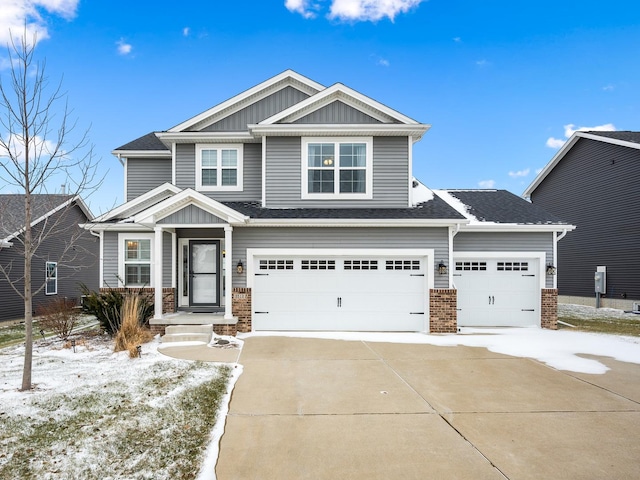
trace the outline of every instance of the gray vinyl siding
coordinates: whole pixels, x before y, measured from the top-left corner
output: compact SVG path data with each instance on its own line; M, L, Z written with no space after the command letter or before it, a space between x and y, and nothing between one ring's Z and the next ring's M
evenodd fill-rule
M163 275L162 274L163 282L163 287L167 288L172 286L172 271L175 266L172 261L172 237L171 233L167 232L163 232Z
M529 233L475 232L461 232L456 235L453 242L454 256L456 252L500 252L504 251L515 252L545 252L546 258L542 260L548 263L553 263L553 233ZM550 276L546 276L546 288L553 288L553 278Z
M297 207L362 207L403 208L408 206L409 149L407 137L373 137L373 198L365 200L344 200L340 199L324 200L301 199L302 187L301 170L302 166L301 137L267 137L266 142L266 206L270 208Z
M380 121L338 100L329 104L295 121L292 123L309 124L370 124L381 123Z
M532 202L571 224L576 225L577 229L558 242L558 286L560 295L595 297L593 276L597 266L607 266L607 297L640 300L640 202L638 192L640 181L640 150L582 138L577 142L534 191L531 197Z
M45 265L47 261L58 262L57 295L46 295L44 288L33 296L33 310L38 314L40 306L59 298L65 298L79 301L81 294L78 284L83 283L94 290L98 287L98 271L99 239L86 230L80 228L78 224L88 221L80 208L74 205L71 209L61 211L48 218L49 226L54 222L60 222L56 229L57 233L51 235L43 241L37 252L32 258L32 288L34 292L43 286L45 279ZM0 321L24 318L24 302L5 279L0 278L0 297L2 304L0 311ZM5 266L12 262L11 277L21 291L24 287L24 283L18 280L24 274L24 259L19 238L15 239L11 248L0 249L0 264ZM73 235L75 250L63 256L65 247ZM34 234L38 235L39 227L34 226Z
M308 98L308 95L290 86L284 88L224 118L217 122L202 129L201 131L246 131L249 124L256 124L265 119L299 102Z
M164 183L172 183L172 161L170 158L166 159L157 159L151 158L137 159L127 159L126 165L127 171L126 179L127 183L126 187L127 193L126 201L129 201L143 194Z
M243 145L243 191L200 192L205 195L218 201L261 201L262 193L262 144L258 143L248 143ZM176 162L177 166L176 185L180 188L190 188L195 189L195 181L196 175L195 166L196 162L195 155L195 144L178 144L176 152Z
M237 265L239 260L247 264L247 248L344 248L411 249L423 248L434 249L434 266L441 260L448 262L448 229L444 228L286 228L257 228L244 227L233 229L233 254L232 265ZM439 275L433 272L436 288L448 288L448 275ZM233 283L235 287L246 287L246 274L239 275L234 274Z
M226 223L225 221L193 205L188 205L188 206L172 214L157 222L159 224L207 224Z

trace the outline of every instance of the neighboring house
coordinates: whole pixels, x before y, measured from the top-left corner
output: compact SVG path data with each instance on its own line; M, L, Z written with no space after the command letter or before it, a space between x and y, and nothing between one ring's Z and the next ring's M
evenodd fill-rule
M264 330L319 330L456 332L459 325L528 325L556 327L554 276L547 274L547 265L554 265L557 234L572 227L518 197L503 191L431 191L412 178L413 146L430 128L339 83L328 88L288 70L170 129L147 134L113 151L124 166L125 203L85 226L101 236L101 288L146 288L155 299L154 329L162 331L166 325L188 323L201 315L169 315L175 311L212 313L204 322L216 324L216 332Z
M45 194L33 194L31 198L32 202L32 230L34 238L40 235L45 237L32 259L32 267L31 271L33 292L44 287L33 296L33 308L37 312L39 306L52 299L63 297L78 300L81 294L77 285L81 282L94 289L98 287L98 275L96 267L98 259L99 243L97 238L79 226L92 219L91 213L80 197L69 195ZM24 318L24 302L11 286L11 281L22 294L24 287L24 251L23 247L24 213L24 194L5 194L0 196L0 296L2 302L0 306L0 321Z
M559 246L558 281L559 292L564 301L595 305L595 295L594 275L599 266L606 270L606 291L602 305L619 308L632 308L632 303L640 301L640 132L623 131L605 132L596 131L584 132L575 132L523 193L535 204L577 226L576 231L563 240Z

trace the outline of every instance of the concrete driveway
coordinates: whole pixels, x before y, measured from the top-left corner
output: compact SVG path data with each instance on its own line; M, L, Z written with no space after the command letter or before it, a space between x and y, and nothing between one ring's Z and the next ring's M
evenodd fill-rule
M574 374L553 369L533 360L494 354L483 348L434 346L278 337L249 337L245 342L239 361L245 368L234 389L216 468L217 480L242 479L587 479L640 478L640 366L600 358L612 370L603 375Z

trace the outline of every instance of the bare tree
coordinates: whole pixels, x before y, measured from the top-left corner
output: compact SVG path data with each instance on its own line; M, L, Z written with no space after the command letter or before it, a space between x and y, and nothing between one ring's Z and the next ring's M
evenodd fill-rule
M46 279L36 286L32 282L32 262L43 242L60 233L64 226L64 210L36 225L32 225L34 221L34 200L38 194L48 193L48 188L58 188L63 182L67 194L74 196L91 193L102 181L96 177L97 163L94 159L93 149L88 140L88 131L76 132L77 121L72 120L65 93L61 90L62 82L50 87L45 71L45 61L38 61L35 56L37 38L28 38L26 27L19 40L12 36L7 48L10 65L6 80L0 77L0 171L6 182L23 195L24 216L20 220L20 234L16 239L24 257L24 270L20 279L10 277L12 265L0 265L0 272L24 302L25 334L25 356L21 390L32 389L33 321L33 297L45 287ZM70 262L81 253L77 247L77 235L70 234L65 237L61 258L57 263ZM72 201L62 208L69 209L73 208Z

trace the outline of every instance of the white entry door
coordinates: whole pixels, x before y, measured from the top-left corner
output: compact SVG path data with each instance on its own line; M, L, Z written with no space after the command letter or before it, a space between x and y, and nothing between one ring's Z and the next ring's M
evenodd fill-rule
M454 264L453 280L457 290L458 326L540 326L540 275L538 258L480 258L456 258Z
M354 255L341 257L304 255L298 256L271 256L254 258L253 273L253 330L316 330L351 331L424 331L427 327L428 270L426 257L414 256L401 257L393 256L362 256Z

